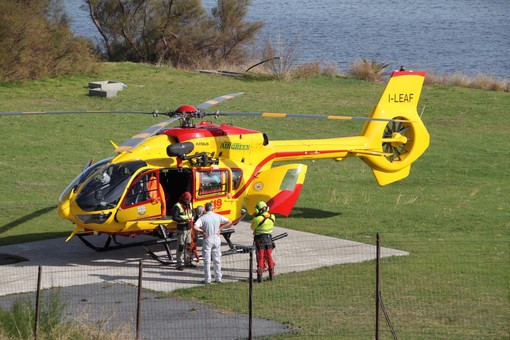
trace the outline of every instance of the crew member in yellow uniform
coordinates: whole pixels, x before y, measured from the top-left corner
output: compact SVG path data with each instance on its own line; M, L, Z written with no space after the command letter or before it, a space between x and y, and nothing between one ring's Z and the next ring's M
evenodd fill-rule
M176 232L178 243L178 247L176 256L177 258L177 270L183 270L184 266L189 267L195 267L191 261L192 256L189 250L191 242L191 228L193 221L194 212L191 201L192 197L189 192L184 192L181 196L179 200L174 206L172 210L172 219L177 222Z
M269 279L272 280L275 278L274 263L272 256L274 245L272 238L273 229L275 221L275 216L269 212L269 208L265 202L261 201L256 204L256 205L254 218L251 225L251 229L253 230L254 238L254 243L256 248L257 264L257 282L262 282L262 277L267 263L269 275Z

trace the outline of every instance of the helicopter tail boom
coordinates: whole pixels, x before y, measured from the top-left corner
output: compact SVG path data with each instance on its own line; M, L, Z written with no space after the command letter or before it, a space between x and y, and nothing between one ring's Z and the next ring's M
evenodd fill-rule
M367 138L369 146L368 150L372 150L374 154L366 153L358 154L371 168L379 185L384 186L409 176L411 164L419 158L429 146L430 136L417 112L417 107L425 76L425 72L395 71L391 76L385 89L379 101L372 111L370 117L397 120L389 122L379 121L367 121L362 130L362 136Z

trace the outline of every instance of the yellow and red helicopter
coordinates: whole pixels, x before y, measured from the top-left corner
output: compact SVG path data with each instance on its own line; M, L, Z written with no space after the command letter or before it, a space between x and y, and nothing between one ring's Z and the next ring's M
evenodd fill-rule
M173 233L175 222L167 214L183 192L187 191L192 194L194 207L212 201L216 212L237 223L248 213L253 214L257 201L266 201L272 213L288 216L296 203L305 179L307 166L303 164L274 165L279 162L325 159L341 160L357 156L369 165L379 185L383 186L407 177L412 163L422 155L429 145L429 135L416 109L426 73L400 70L393 72L377 104L368 117L325 116L258 112L225 112L205 113L206 108L243 93L236 93L219 97L196 106L185 105L167 114L170 118L147 129L119 146L115 145L116 155L93 164L89 163L59 196L58 214L76 225L68 240L77 234L86 245L98 250L115 248L109 243L118 236L134 236L142 234L157 236L166 245L168 235ZM194 122L209 116L245 116L319 118L335 120L363 120L365 123L359 136L322 139L270 140L264 133L227 124L216 125L208 121ZM107 234L108 238L103 248L95 247L83 237L92 234ZM179 126L167 127L175 121L181 121ZM230 246L234 248L230 240L230 232L226 238Z

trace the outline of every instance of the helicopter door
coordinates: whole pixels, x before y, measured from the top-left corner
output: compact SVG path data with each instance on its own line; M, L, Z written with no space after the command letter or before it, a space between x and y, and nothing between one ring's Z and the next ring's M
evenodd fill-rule
M159 170L152 171L143 173L134 180L128 190L125 198L116 216L117 221L121 223L129 221L165 216L166 214L165 194L160 183Z
M299 196L306 174L307 166L300 164L289 164L272 168L268 170L260 172L256 175L251 185L245 201L245 206L250 214L254 214L257 202L264 201L269 205L271 212L286 216L289 215Z

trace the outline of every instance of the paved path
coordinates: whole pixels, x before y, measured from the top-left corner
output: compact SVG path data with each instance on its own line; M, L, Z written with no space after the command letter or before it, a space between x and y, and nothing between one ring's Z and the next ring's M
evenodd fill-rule
M13 264L0 266L0 296L19 292L34 291L36 282L31 285L26 283L26 276L37 276L38 266L43 266L43 273L51 273L51 279L42 279L42 288L48 288L54 286L70 286L97 283L107 281L137 285L139 260L144 260L144 288L160 291L170 291L180 288L188 288L201 283L203 270L201 261L196 268L181 272L174 270L173 266L163 266L151 258L142 247L127 248L104 252L97 252L84 246L79 238L75 237L66 243L63 238L0 247L0 254L7 254L22 257L29 260ZM358 262L374 259L377 253L374 246L356 242L275 227L274 236L286 232L288 236L276 242L277 246L274 252L274 258L277 265L277 274L309 270L324 266ZM249 254L236 254L229 256L224 256L222 260L224 281L247 279L249 264ZM248 222L241 222L236 227L232 239L235 244L246 245L252 244L252 237ZM406 256L407 252L382 247L381 251L382 257L393 256ZM150 247L159 255L165 255L161 245ZM100 243L104 242L103 238L98 237ZM90 236L91 241L94 241L95 236ZM224 243L224 250L229 249ZM20 286L20 280L25 283Z
M143 293L141 334L143 339L187 338L192 339L239 339L248 337L249 320L247 315L223 311L214 307L174 298L160 299L158 292L198 286L202 278L203 269L201 261L197 267L180 272L173 266L164 266L150 257L141 246L99 253L87 247L76 237L67 243L62 238L0 247L0 257L17 256L28 260L12 264L0 265L0 308L9 308L15 300L25 297L33 301L37 284L38 268L42 268L42 288L62 287L60 293L67 304L66 317L85 317L88 323L102 324L107 320L105 327L112 330L124 329L130 334L134 334L139 264L143 259ZM287 237L277 241L274 255L278 274L310 270L323 266L374 260L377 250L371 245L285 229L276 227L274 236L287 232ZM223 281L246 280L249 274L249 253L222 256ZM253 337L265 337L294 331L286 325L269 320L253 318ZM242 222L236 226L232 239L235 244L248 246L252 244L252 237L248 222ZM404 256L409 254L398 250L382 248L382 256ZM150 248L159 255L166 254L161 245ZM229 248L224 244L224 250Z

